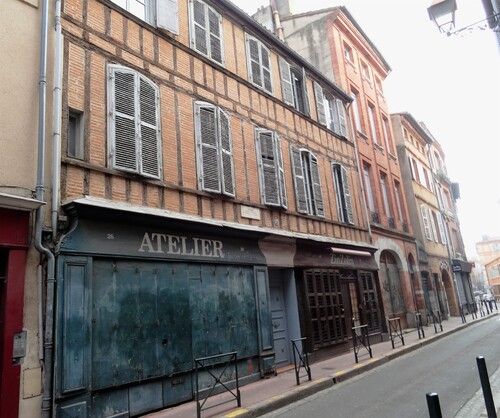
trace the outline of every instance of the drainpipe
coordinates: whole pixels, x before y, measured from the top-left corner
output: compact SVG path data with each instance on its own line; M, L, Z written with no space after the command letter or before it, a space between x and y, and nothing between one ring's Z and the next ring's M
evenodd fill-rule
M276 35L283 43L284 41L284 37L283 26L282 28L279 12L276 6L276 2L275 0L271 0L271 7L275 28Z
M44 376L42 400L42 418L49 418L50 414L52 395L52 354L53 306L53 302L55 275L55 258L51 251L42 244L43 210L43 205L36 210L35 231L35 247L47 261L46 298L45 321L44 350L44 359L43 366ZM45 177L45 158L46 136L46 98L48 27L49 0L43 0L42 9L40 64L39 93L38 138L38 152L36 196L37 200L44 201ZM42 304L41 298L38 303Z
M372 234L370 222L370 218L366 201L366 197L364 185L362 177L357 145L357 141L356 139L355 132L352 121L350 117L348 117L350 127L353 138L354 149L355 149L356 162L358 169L358 177L360 184L362 196L363 206L367 223L369 238L370 236L370 243L373 242L372 238ZM352 103L348 103L346 107L347 115L349 115L349 110Z

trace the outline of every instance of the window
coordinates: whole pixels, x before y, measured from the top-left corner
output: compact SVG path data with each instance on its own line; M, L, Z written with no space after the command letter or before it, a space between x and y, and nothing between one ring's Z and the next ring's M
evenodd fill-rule
M334 184L335 188L335 192L339 221L351 224L354 224L354 218L351 200L349 190L347 171L343 166L337 163L333 163L332 166Z
M389 122L387 118L383 117L382 118L382 123L384 138L386 143L387 151L390 153L394 155L394 151L393 144L391 139L390 134Z
M272 84L270 52L259 40L247 34L246 36L247 50L247 56L248 74L250 82L269 93L273 95L273 88Z
M304 69L300 70L290 65L287 61L280 57L279 60L280 73L283 98L284 102L294 107L302 113L309 115L309 106L305 72Z
M179 34L178 19L178 0L110 0L113 2L135 16L151 25L167 30L175 34Z
M400 221L404 222L404 220L402 206L401 199L402 201L401 193L401 189L400 185L396 180L394 183L394 189L395 193L396 203L399 219Z
M370 82L371 82L371 76L370 71L368 65L364 62L362 60L361 65L361 71L364 78Z
M426 237L428 240L432 240L431 232L430 227L429 221L427 208L424 204L420 205L422 219L424 228L424 232Z
M344 53L346 60L352 64L354 64L354 57L352 48L348 45L344 43Z
M439 242L439 238L437 232L436 225L437 221L435 212L431 210L429 210L431 225L434 238L434 240L437 244Z
M297 211L301 213L306 213L311 215L324 216L324 211L319 171L317 158L314 154L307 150L297 148L292 146L291 149L291 158L296 196Z
M363 165L363 170L365 185L366 192L367 196L368 206L371 212L375 212L375 206L372 192L371 179L370 171L370 167L366 165Z
M356 128L358 132L362 132L362 127L360 113L359 105L358 94L354 89L351 93L352 99L353 97L352 108L354 113L354 117Z
M229 117L219 108L211 104L203 102L195 102L195 122L198 181L200 189L210 192L219 193L235 197L234 172L231 133Z
M368 107L368 112L370 125L372 137L375 144L379 143L377 134L376 123L375 110L373 105L369 104Z
M343 103L340 99L337 99L328 92L325 92L321 86L316 82L314 82L314 88L318 117L318 121L329 128L329 129L342 136L347 137L347 127L345 113Z
M275 132L263 129L256 129L255 132L256 137L257 157L259 168L261 192L261 198L263 203L267 205L287 208L287 200L281 148L278 136Z
M109 163L113 168L141 174L150 177L160 178L162 169L161 156L161 139L159 99L159 87L141 74L133 70L116 65L109 65L108 137Z
M67 152L68 156L83 160L84 158L84 140L83 117L83 113L81 112L70 110L68 120L67 147Z
M223 65L223 51L222 28L222 16L212 8L201 1L197 0L190 0L190 37L191 47L202 54Z
M380 78L376 77L375 78L375 83L377 92L381 95L383 95L383 93L382 82Z
M408 160L411 176L412 180L416 180L416 173L413 164L413 159L409 156L408 155Z
M380 173L380 182L382 194L382 196L385 212L388 218L391 218L392 216L390 205L389 197L387 187L387 177L384 173Z
M437 222L440 234L441 242L442 244L446 245L447 241L445 232L443 220L442 215L440 212L437 212Z

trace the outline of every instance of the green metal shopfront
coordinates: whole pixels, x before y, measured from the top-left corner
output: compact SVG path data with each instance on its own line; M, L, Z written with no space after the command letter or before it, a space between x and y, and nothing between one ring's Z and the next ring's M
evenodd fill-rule
M79 213L74 215L76 228L63 239L58 258L57 316L55 402L58 417L123 417L137 415L192 399L194 387L194 359L236 351L240 379L244 382L258 379L263 371L274 363L267 269L255 237L235 238L235 233L221 233L221 229L198 224L167 221L147 216L132 219L102 210L98 217Z

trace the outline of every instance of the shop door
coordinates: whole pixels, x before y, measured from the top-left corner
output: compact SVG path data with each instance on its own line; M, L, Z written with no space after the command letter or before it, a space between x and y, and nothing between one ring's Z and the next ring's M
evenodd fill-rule
M422 287L423 289L426 306L427 311L430 312L433 310L430 298L429 291L428 282L428 278L427 273L422 273Z
M290 346L288 334L285 306L283 286L281 281L273 281L270 287L271 310L274 346L275 352L275 362L278 367L290 363L290 353L289 346Z
M359 272L358 276L361 283L362 298L361 303L363 315L363 323L368 325L368 331L371 333L382 332L382 327L381 314L378 301L379 299L379 294L377 290L377 286L376 281L372 272Z

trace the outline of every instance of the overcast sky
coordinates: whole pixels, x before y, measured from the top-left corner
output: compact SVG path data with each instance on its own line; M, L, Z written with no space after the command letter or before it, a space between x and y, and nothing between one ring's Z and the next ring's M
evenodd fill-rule
M458 212L462 234L468 258L476 256L475 243L480 241L483 235L500 236L500 53L492 30L476 29L448 37L440 33L435 25L429 20L427 9L432 0L313 0L301 1L293 1L295 14L340 5L346 6L354 18L393 69L384 83L384 90L391 112L409 111L418 121L423 121L444 149L449 178L460 184L461 198L458 202ZM481 0L457 0L456 29L484 20L485 15ZM269 0L231 0L249 14L253 14L259 6L269 4Z

